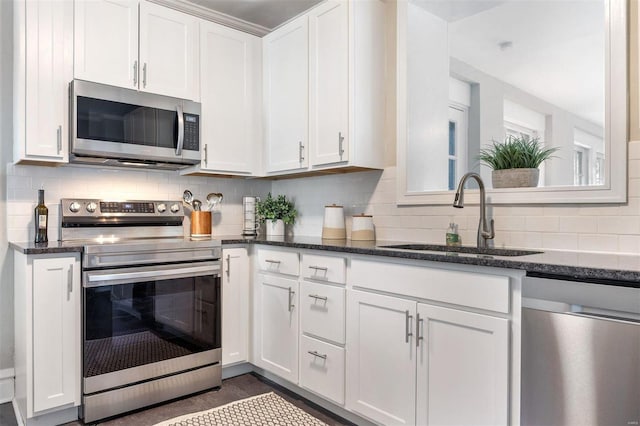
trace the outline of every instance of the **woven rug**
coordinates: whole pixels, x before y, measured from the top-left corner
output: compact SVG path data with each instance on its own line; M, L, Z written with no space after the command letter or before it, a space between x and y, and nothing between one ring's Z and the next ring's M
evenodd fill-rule
M305 412L274 393L270 392L264 394L237 401L209 410L177 417L154 425L155 426L248 426L268 425L279 426L327 426L326 424Z

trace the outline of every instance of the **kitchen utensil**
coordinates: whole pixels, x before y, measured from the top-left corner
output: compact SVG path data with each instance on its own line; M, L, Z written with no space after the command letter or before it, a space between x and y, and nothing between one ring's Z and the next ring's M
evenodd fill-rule
M221 203L223 199L223 194L221 193L209 193L206 198L207 204L207 210L211 211L215 210L217 204Z
M339 206L334 204L329 206L325 206L324 220L323 224L322 235L323 239L346 239L346 231L343 206Z
M243 196L243 227L242 236L256 236L259 228L260 224L256 219L256 202L260 200L259 197L249 196Z
M193 207L192 203L194 198L193 194L190 190L186 189L183 193L183 201L187 204Z
M375 241L375 234L372 216L370 215L361 214L352 216L352 220L351 241Z
M192 203L194 211L201 211L202 202L200 200L196 199L194 199Z

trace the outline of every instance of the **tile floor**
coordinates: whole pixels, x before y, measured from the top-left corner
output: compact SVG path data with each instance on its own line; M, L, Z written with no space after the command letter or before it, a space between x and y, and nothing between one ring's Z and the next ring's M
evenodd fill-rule
M268 392L273 391L295 405L331 426L352 425L348 421L338 418L307 401L273 383L253 374L246 374L237 377L224 380L221 389L204 392L190 397L174 401L97 423L101 426L150 426L154 424L177 416L206 410L238 400ZM17 425L11 404L1 404L0 409L0 425L12 426ZM78 426L84 424L78 421L65 424L65 426Z

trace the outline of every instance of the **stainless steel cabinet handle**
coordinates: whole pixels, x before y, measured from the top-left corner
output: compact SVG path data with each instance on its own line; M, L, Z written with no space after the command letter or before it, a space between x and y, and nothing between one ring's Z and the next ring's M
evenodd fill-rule
M418 314L417 312L416 319L416 347L420 347L420 341L425 339L420 333L420 326L422 322L423 324L424 319L420 318L419 312Z
M408 343L409 341L409 337L414 335L411 331L410 324L410 319L414 318L413 317L412 315L409 315L409 310L405 310L405 342Z
M314 269L316 271L320 270L322 271L326 271L324 272L328 271L328 268L326 267L313 266L309 266L310 269Z
M178 133L177 140L176 155L181 156L184 143L184 136L185 132L184 125L184 118L182 105L177 105L176 110L178 121Z
M143 88L146 88L147 80L147 63L144 63L143 66Z
M299 143L299 161L301 164L304 160L305 159L304 154L304 146L301 140Z
M328 299L328 298L324 296L314 295L310 294L309 297L318 300L322 300L326 302Z
M339 142L339 155L341 159L344 153L343 145L344 139L344 137L340 131L338 136Z
M275 264L279 264L282 262L278 260L265 259L266 264L267 263Z
M225 272L226 272L227 277L230 277L230 263L231 255L227 255L226 264L227 264L227 268Z
M288 289L289 294L288 298L289 297L288 301L289 301L288 311L291 312L292 312L295 305L292 303L293 297L295 294L295 293L290 286Z
M308 353L316 357L320 358L324 360L326 360L327 356L326 354L321 354L316 351L308 351Z
M71 264L69 270L68 276L67 299L68 301L70 298L70 296L73 291L73 264Z
M57 142L57 152L59 155L62 149L62 125L59 125L56 132Z
M203 149L204 151L204 161L205 167L208 163L208 144L205 144Z
M133 66L133 87L137 87L138 81L138 62L139 61L135 60Z

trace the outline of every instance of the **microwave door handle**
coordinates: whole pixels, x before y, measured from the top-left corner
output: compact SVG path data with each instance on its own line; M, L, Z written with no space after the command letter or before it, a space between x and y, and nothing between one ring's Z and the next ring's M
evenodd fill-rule
M177 105L176 108L178 119L178 132L176 152L176 156L181 156L184 143L184 122L183 109L181 105Z

